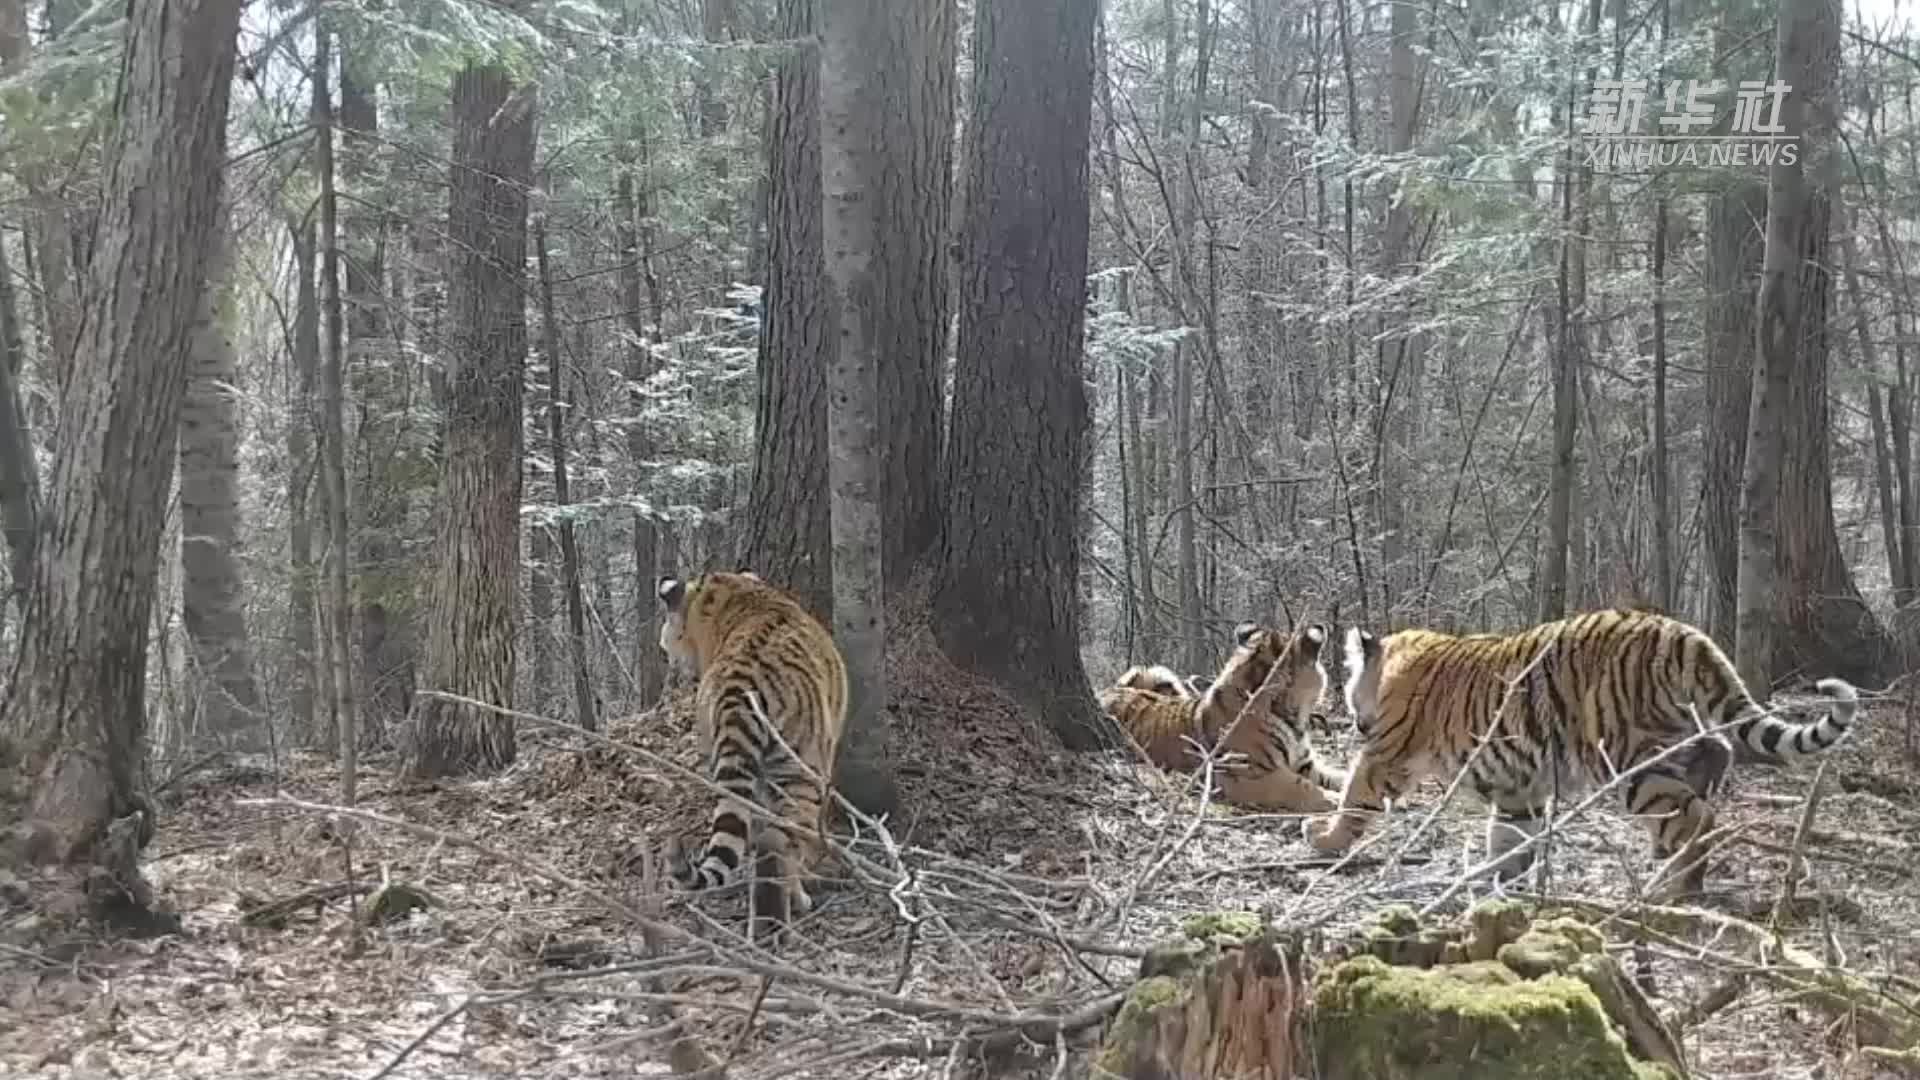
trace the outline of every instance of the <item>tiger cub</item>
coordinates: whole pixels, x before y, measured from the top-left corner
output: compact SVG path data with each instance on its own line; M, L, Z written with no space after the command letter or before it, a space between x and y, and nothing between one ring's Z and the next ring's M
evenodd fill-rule
M1157 766L1168 771L1192 771L1197 765L1190 742L1242 755L1244 760L1222 770L1221 792L1226 801L1246 806L1302 812L1331 810L1335 805L1327 789L1338 790L1346 777L1318 760L1304 734L1305 716L1325 692L1327 680L1320 658L1329 632L1317 623L1291 635L1245 623L1236 630L1236 649L1212 684L1196 699L1127 686L1113 686L1100 693L1101 706ZM1266 714L1235 725L1236 717L1271 676L1281 691Z
M656 591L666 611L658 640L664 652L698 679L695 705L698 737L707 759L710 780L728 792L713 812L710 835L697 865L677 851L673 876L687 889L716 888L737 876L749 848L749 803L815 830L815 836L791 835L764 819L754 827L762 872L755 903L761 917L783 922L813 905L800 877L825 846L819 835L826 825L826 781L831 777L844 726L849 689L845 664L828 630L790 594L746 572L704 574L686 582L663 576ZM800 760L797 764L766 731L763 714Z
M1185 700L1197 700L1204 694L1209 684L1204 678L1197 676L1183 678L1171 669L1162 665L1132 666L1116 680L1114 686L1136 689Z
M1755 702L1726 656L1704 632L1677 620L1647 611L1603 610L1548 623L1514 635L1454 636L1420 630L1405 630L1380 639L1355 627L1347 636L1347 700L1363 742L1334 818L1303 823L1306 838L1318 851L1345 851L1363 834L1369 816L1428 776L1449 779L1464 767L1466 783L1490 805L1486 853L1498 877L1515 878L1532 864L1532 850L1512 850L1542 828L1549 798L1584 781L1599 785L1669 750L1673 751L1620 785L1628 813L1646 817L1657 857L1675 861L1666 893L1698 893L1704 878L1704 839L1714 823L1710 801L1732 760L1732 748L1721 733L1685 743L1700 730L1730 724L1725 733L1766 760L1785 763L1827 749L1846 733L1857 711L1857 693L1847 682L1829 677L1817 684L1833 705L1817 722L1793 723L1777 719Z

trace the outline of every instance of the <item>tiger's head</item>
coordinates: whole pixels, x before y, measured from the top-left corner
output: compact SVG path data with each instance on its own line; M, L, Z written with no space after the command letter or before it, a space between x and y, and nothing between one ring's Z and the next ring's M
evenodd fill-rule
M664 610L657 644L672 662L690 675L699 676L723 640L732 613L738 609L785 601L784 595L746 567L735 573L711 572L686 580L664 575L657 583L656 592Z
M1235 629L1236 648L1208 693L1231 691L1250 697L1271 679L1285 688L1272 711L1302 718L1320 700L1328 685L1321 654L1330 634L1326 625L1311 624L1292 634L1248 622Z
M1172 670L1162 665L1132 666L1116 680L1114 687L1134 689L1185 700L1197 697L1190 683Z
M1357 626L1349 628L1345 641L1345 696L1347 707L1359 731L1367 732L1378 713L1381 675L1385 654L1384 642L1376 635Z

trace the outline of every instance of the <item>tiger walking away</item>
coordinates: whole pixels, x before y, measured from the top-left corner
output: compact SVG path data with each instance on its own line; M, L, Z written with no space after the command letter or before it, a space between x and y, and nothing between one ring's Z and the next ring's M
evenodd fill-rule
M1656 857L1674 862L1663 892L1699 893L1704 879L1705 840L1715 821L1711 801L1733 758L1729 737L1773 762L1788 763L1828 749L1847 733L1857 710L1857 691L1842 679L1823 679L1816 685L1832 701L1822 717L1802 724L1778 719L1755 701L1725 654L1703 631L1673 618L1637 610L1603 610L1540 625L1519 633L1458 636L1414 629L1379 638L1356 627L1346 635L1347 702L1363 741L1335 816L1302 824L1308 842L1323 853L1345 851L1365 833L1368 819L1428 776L1448 781L1464 767L1466 784L1489 804L1487 855L1498 878L1515 878L1533 863L1533 849L1514 850L1543 828L1549 801L1586 784L1600 784L1645 765L1620 785L1627 813L1646 820Z
M1315 623L1293 635L1248 623L1235 630L1236 648L1219 674L1199 695L1181 694L1173 685L1182 681L1169 668L1131 668L1117 684L1100 692L1100 705L1156 767L1173 772L1191 772L1199 763L1195 745L1241 756L1220 769L1222 798L1237 805L1293 812L1317 812L1334 808L1332 794L1345 782L1344 774L1320 761L1305 734L1308 716L1325 692L1328 680L1320 657L1329 637L1329 628ZM1262 715L1234 723L1264 685L1273 693L1270 706Z
M696 676L696 732L706 756L709 778L727 792L713 811L710 833L697 862L676 851L674 877L687 889L718 888L734 881L749 852L749 837L757 837L755 906L760 917L784 923L813 905L801 879L824 849L826 790L844 728L848 689L846 668L828 630L790 593L744 571L705 574L686 581L663 576L656 589L665 612L658 643L671 659ZM814 830L811 836L793 835L767 821L750 823L749 804ZM781 737L776 741L767 729L769 722Z

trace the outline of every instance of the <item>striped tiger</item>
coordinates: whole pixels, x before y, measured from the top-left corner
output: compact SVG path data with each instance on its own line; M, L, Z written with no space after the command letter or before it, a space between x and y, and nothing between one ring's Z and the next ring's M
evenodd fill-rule
M710 834L697 865L676 850L673 875L686 889L717 888L734 880L749 849L749 803L813 830L813 835L792 834L764 820L754 827L761 880L755 894L759 916L783 922L813 905L800 878L825 847L820 835L826 824L826 783L831 776L844 725L849 683L844 663L828 630L790 594L746 572L705 574L687 581L663 576L656 590L665 610L659 641L662 651L698 678L695 706L698 738L706 754L710 780L728 792L713 812ZM769 721L800 761L785 752L766 730Z
M1487 856L1498 878L1516 878L1531 866L1534 850L1513 850L1542 829L1549 799L1585 784L1600 784L1639 766L1647 766L1620 785L1628 813L1646 817L1656 856L1673 862L1667 893L1698 893L1704 883L1704 842L1715 821L1710 801L1733 760L1730 737L1769 761L1788 762L1825 750L1846 734L1858 708L1856 690L1833 677L1816 684L1832 703L1820 720L1796 724L1776 718L1755 702L1725 654L1705 633L1679 620L1646 611L1615 609L1581 614L1510 635L1453 636L1418 629L1380 638L1354 627L1346 636L1347 701L1363 741L1334 817L1302 824L1308 843L1322 852L1345 851L1364 834L1368 817L1430 775L1448 779L1464 767L1466 784L1488 803ZM1688 738L1726 724L1725 733Z
M1245 759L1221 769L1221 796L1228 802L1252 807L1301 812L1332 810L1335 805L1327 789L1335 791L1346 781L1343 773L1324 764L1314 752L1302 729L1308 713L1326 691L1327 679L1320 657L1330 631L1315 623L1292 635L1246 623L1236 629L1236 649L1219 674L1197 699L1130 686L1113 686L1100 693L1101 706L1157 766L1168 771L1191 771L1198 765L1192 744L1241 755ZM1280 691L1265 715L1236 724L1235 719L1271 677Z

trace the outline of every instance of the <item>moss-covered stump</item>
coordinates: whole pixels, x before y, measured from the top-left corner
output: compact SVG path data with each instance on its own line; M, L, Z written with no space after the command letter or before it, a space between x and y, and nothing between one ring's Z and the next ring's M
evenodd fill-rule
M1264 932L1261 919L1248 913L1222 913L1192 917L1182 927L1182 936L1152 949L1142 963L1141 976L1109 1029L1093 1069L1093 1077L1123 1077L1139 1080L1201 1080L1217 1076L1254 1080L1288 1080L1295 1075L1295 1012L1305 992L1298 950Z
M1108 1033L1093 1075L1139 1079L1249 1077L1281 1080L1302 1073L1330 1080L1522 1080L1576 1077L1598 1080L1654 1080L1684 1075L1684 1059L1654 1010L1606 952L1598 930L1570 918L1533 921L1515 904L1484 905L1458 924L1422 925L1410 909L1388 908L1353 944L1327 959L1309 986L1303 980L1304 958L1249 917L1209 915L1188 920L1181 937L1155 948L1143 962L1140 980Z

